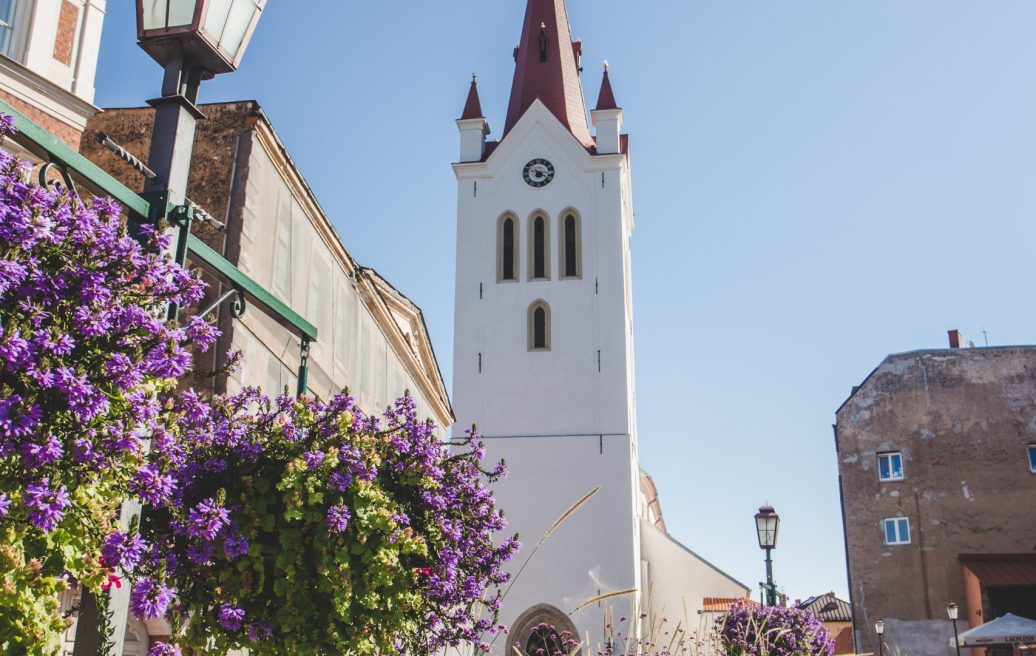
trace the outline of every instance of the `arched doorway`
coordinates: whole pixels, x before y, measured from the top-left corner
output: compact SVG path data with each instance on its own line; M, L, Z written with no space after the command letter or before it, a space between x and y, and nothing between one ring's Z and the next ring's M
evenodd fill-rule
M584 653L576 628L564 612L550 604L539 604L525 611L511 626L507 644L507 654L514 655L520 653L524 656L554 656Z

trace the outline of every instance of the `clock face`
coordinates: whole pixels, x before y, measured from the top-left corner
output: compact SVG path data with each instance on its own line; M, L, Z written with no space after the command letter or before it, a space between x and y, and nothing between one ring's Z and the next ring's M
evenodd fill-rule
M546 186L551 183L555 175L555 169L552 163L547 160L540 158L529 161L524 168L523 173L523 177L526 183L535 188L541 188Z

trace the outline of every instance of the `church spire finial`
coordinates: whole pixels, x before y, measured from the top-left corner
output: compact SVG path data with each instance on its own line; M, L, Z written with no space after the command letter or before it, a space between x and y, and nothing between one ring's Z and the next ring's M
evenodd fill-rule
M579 77L578 53L582 46L573 40L565 0L528 0L521 40L516 51L516 66L504 132L505 136L538 98L585 147L592 147L594 143L587 120L585 103Z
M473 72L472 79L464 109L460 120L484 118L477 87L477 74Z
M606 59L603 64L604 71L602 83L597 104L595 111L606 110L613 110L618 108L610 81L609 72L609 65Z

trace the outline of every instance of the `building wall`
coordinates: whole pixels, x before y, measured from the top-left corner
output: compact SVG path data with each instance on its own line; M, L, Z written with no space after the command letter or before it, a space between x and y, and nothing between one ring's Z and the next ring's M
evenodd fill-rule
M318 327L319 338L311 347L309 382L313 393L326 398L347 387L367 413L380 413L408 389L417 401L419 412L428 413L432 409L403 356L392 347L394 325L387 328L376 319L377 290L361 279L358 267L341 258L304 199L293 188L283 166L275 162L275 146L257 130L252 135L243 210L238 237L230 239L238 244L236 259L240 269ZM294 389L299 361L297 344L268 316L256 311L246 313L237 324L244 330L234 330L233 347L241 349L246 358L246 366L233 377L231 389L261 380L265 389ZM448 419L441 412L433 413L439 425L448 425Z
M198 123L187 197L227 227L222 230L197 222L192 232L318 328L319 336L311 348L309 383L311 392L325 398L347 388L367 412L380 413L407 389L416 400L420 411L445 429L453 422L449 404L426 334L420 329L420 311L373 272L360 268L348 253L255 101L201 105L206 118ZM244 365L219 387L233 391L246 384L259 385L270 394L295 389L300 358L298 339L256 308L249 308L239 321L222 311L219 325L225 336L199 366L210 372L220 363L213 360L232 347L244 354ZM144 178L95 140L101 131L143 160L148 156L154 113L150 108L110 109L91 120L81 152L133 189L142 189ZM208 277L210 300L218 297L218 282Z
M628 240L633 221L629 198L629 161L624 155L593 157L541 103L535 103L485 162L458 164L458 239L453 392L459 431L475 422L487 440L488 459L506 459L511 474L493 489L497 502L526 547L511 565L512 573L525 566L505 599L501 622L517 628L494 644L494 653L512 653L507 643L522 639L522 620L530 610L546 603L590 645L602 644L604 604L594 604L567 615L600 594L632 589L636 592L607 601L618 616L630 616L632 605L639 602L641 563L638 512L640 473L636 453ZM562 279L560 222L570 209L581 218L581 278ZM517 281L498 282L498 224L505 212L518 218ZM549 280L531 281L531 221L536 212L547 216ZM550 307L550 350L532 352L529 347L529 308L538 299ZM523 180L523 167L534 158L546 158L555 166L555 178L548 186L535 190ZM578 510L532 555L533 550L553 521L585 494L599 488L594 497Z
M92 104L101 33L106 10L106 0L11 0L12 14L1 18L10 18L11 30L0 29L0 98L10 103L74 148L78 147L80 134L97 110Z
M1036 442L1036 347L928 351L889 356L838 411L836 428L855 629L863 651L877 651L872 626L877 619L884 619L889 648L901 647L904 653L948 654L952 628L944 609L951 600L961 606L960 630L979 619L980 608L967 608L960 555L1030 553L1036 546L1036 477L1028 469L1027 446ZM904 480L880 483L877 471L878 453L902 451ZM882 519L905 517L909 519L911 544L888 547L884 542Z
M643 586L651 592L647 596L649 616L653 625L661 626L661 620L666 619L664 630L673 631L679 625L689 632L696 632L698 637L705 638L711 630L717 614L705 612L703 601L705 597L730 598L740 598L748 596L751 591L748 587L734 580L648 522L641 519L640 526L642 558L646 566L646 575ZM659 636L667 640L670 636Z
M541 103L533 106L486 163L458 165L458 223L454 374L454 395L458 417L464 423L477 422L487 435L634 434L631 281L628 246L633 213L624 201L629 197L629 165L625 156L591 157ZM559 222L571 208L582 218L582 278L560 279ZM506 212L518 217L518 282L497 282L498 222ZM530 222L537 211L548 217L550 280L529 281ZM528 310L536 300L546 301L551 311L551 348L548 353L528 351ZM543 189L531 189L522 178L523 167L533 158L550 159L557 171L555 180Z

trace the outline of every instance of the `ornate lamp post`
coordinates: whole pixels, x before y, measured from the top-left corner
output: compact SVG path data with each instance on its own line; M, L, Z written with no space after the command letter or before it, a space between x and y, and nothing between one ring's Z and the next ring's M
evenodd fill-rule
M875 631L878 637L879 656L883 656L883 645L884 623L881 619L874 624Z
M771 551L775 548L780 519L773 507L767 505L760 508L755 518L759 547L765 551L766 577L765 587L767 605L775 606L777 602L776 587L773 580Z
M143 196L149 201L153 213L148 219L156 224L165 217L179 229L175 257L181 264L185 261L192 212L186 205L186 193L197 120L205 117L196 106L201 80L237 70L267 0L136 0L139 45L165 70L161 97L148 102L156 109ZM99 612L96 598L83 592L73 656L94 656L105 638L100 635ZM112 613L112 653L122 654L130 593L127 588L113 590L107 603ZM138 504L123 503L121 514L124 525L141 510ZM170 204L178 208L173 215L165 216ZM304 341L304 359L308 349L308 341ZM170 315L174 316L178 308L170 307Z
M960 649L957 623L958 615L958 607L956 603L950 602L947 606L946 610L949 618L952 622L954 631L954 643L957 656L960 656Z
M164 194L168 202L181 206L185 199L196 123L203 115L196 106L200 81L237 70L267 0L136 0L139 46L166 70L160 98L148 101L156 110L148 167L158 175L145 183L145 194L157 197Z

